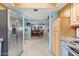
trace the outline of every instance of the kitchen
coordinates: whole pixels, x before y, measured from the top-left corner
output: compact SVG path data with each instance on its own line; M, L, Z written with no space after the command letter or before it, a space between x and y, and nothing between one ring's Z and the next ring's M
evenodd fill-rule
M77 8L79 8L79 4L72 3L68 3L65 7L61 9L58 13L59 14L58 19L53 22L53 29L52 27L53 33L52 31L53 39L53 46L54 54L58 56L60 55L63 56L79 56L79 51L78 53L79 49L79 17L78 19L79 14L77 13L79 13L79 9Z
M79 4L69 3L65 4L50 4L48 5L51 6L48 10L52 10L51 13L50 11L50 16L46 13L44 13L46 9L40 9L43 8L48 8L44 5L43 7L37 8L36 4L33 5L33 6L30 4L15 4L16 6L16 8L22 8L26 7L26 6L23 5L26 5L31 7L30 9L28 6L27 9L15 9L17 10L13 9L14 10L9 9L6 7L3 6L5 5L0 4L0 10L1 8L0 17L1 21L0 26L1 24L0 33L1 36L0 41L2 44L3 45L0 45L2 49L3 50L0 50L1 55L21 55L23 51L23 48L24 40L29 40L30 38L34 38L35 36L39 36L40 38L44 36L49 40L47 45L45 45L49 47L47 47L47 51L50 51L52 53L53 50L53 55L56 56L79 56L79 17L78 19L79 14L77 13L79 13L78 8L79 8ZM38 11L42 10L43 10L40 17L38 17L39 20L35 19L31 19L27 18L30 16L28 15L33 16L29 18L31 18L33 17L36 18L34 15L36 16L40 14L37 14ZM26 14L24 18L20 16L23 16L22 13ZM12 37L17 38L19 38L14 40L13 40ZM55 9L51 9L52 7L53 5L53 8L57 8ZM40 19L39 18L44 18L40 21ZM43 53L46 50L45 47ZM30 50L28 49L24 49L28 51ZM64 5L64 7L61 8L61 6L62 6ZM43 19L46 17L46 18L44 21ZM4 24L2 28L2 26L3 22ZM34 12L33 14L32 14L33 10ZM24 24L21 22L25 22ZM23 29L22 27L24 27L24 31ZM12 32L11 34L11 30L12 28ZM44 29L44 33L43 35L43 31ZM47 15L44 17L42 16ZM47 19L50 18L50 20ZM4 29L5 27L6 29L6 30ZM4 38L4 39L2 38L3 36ZM30 52L32 50L31 48ZM26 13L24 12L27 11ZM27 12L29 11L30 13ZM19 13L22 12L21 14ZM30 42L32 43L31 40ZM33 46L28 46L31 47ZM8 5L7 3L6 5ZM40 5L39 3L38 5ZM25 6L23 7L21 6ZM3 9L3 13L2 11ZM34 11L35 9L36 11ZM31 10L32 12L30 12ZM15 45L14 43L15 41ZM35 45L37 45L36 43ZM41 46L43 46L42 44ZM5 20L2 20L3 19ZM25 21L22 21L23 20ZM46 28L48 29L45 29ZM8 39L9 38L11 39Z

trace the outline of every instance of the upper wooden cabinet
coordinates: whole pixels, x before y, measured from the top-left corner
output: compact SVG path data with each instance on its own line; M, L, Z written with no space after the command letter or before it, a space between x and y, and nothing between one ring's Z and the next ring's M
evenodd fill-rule
M74 27L79 27L79 4L75 3L74 3L72 4L71 5L71 26Z
M70 17L72 15L70 14L71 4L69 3L58 12L60 18L61 17Z
M7 8L2 4L0 2L0 10L3 10Z
M70 17L70 25L68 26L75 27L79 27L79 3L68 3L67 5L58 12L60 18L61 17Z

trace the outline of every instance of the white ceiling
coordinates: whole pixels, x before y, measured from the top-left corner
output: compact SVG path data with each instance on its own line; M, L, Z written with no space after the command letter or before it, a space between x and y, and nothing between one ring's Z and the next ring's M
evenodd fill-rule
M29 13L25 15L27 16L26 17L30 20L32 19L33 20L44 20L48 19L48 16L50 16L46 13Z
M54 11L52 10L57 10L58 11L62 9L66 4L67 3L59 3L57 4L55 9L38 9L38 12L33 11L33 9L18 9L18 11L22 12L29 20L33 19L31 20L47 20L50 12Z
M58 3L56 6L56 10L59 11L65 6L68 4L66 3Z
M34 11L34 9L19 9L19 11L23 13L26 17L27 18L30 20L32 19L33 20L47 20L49 15L49 13L54 9L38 9L38 11Z
M32 20L45 20L48 19L49 14L51 11L55 9L38 9L38 12L34 12L33 9L17 9L17 11L18 11L22 13L29 19L32 19ZM63 3L61 4L61 3L57 3L56 8L55 8L57 11L61 10L67 3ZM13 9L13 7L12 6L8 6L8 4L3 4L9 8ZM10 5L10 4L9 4ZM16 10L16 9L15 10Z

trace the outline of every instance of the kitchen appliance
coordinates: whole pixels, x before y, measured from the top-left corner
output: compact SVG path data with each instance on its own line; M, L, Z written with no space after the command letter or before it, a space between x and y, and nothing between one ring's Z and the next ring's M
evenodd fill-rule
M23 50L23 28L22 30L23 26L23 22L22 17L17 15L17 13L10 10L0 10L0 38L3 38L1 49L1 55L4 56L17 56L21 54Z

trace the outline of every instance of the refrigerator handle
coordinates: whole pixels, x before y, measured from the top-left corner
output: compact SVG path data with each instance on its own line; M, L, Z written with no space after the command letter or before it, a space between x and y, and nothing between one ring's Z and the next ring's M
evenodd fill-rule
M18 29L16 32L16 41L18 41Z

